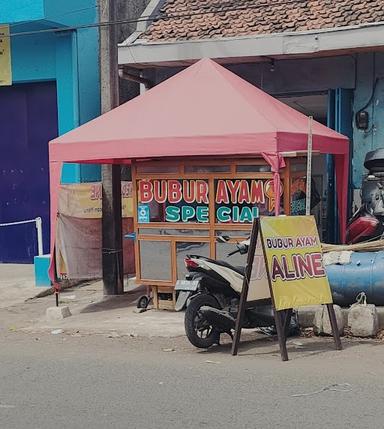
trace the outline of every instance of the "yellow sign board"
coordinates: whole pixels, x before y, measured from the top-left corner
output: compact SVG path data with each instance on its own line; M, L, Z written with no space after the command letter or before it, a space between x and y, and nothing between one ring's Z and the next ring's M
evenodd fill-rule
M298 216L282 217L264 217L260 218L260 224L265 254L276 310L287 309L310 305L328 304L332 303L331 291L323 264L321 246L314 216Z
M12 84L11 59L10 38L9 25L0 25L0 86L8 86Z
M274 217L264 216L254 221L249 246L247 262L239 305L232 348L232 356L237 354L246 309L253 305L252 301L262 300L272 298L272 305L282 361L288 360L288 355L286 343L294 307L326 304L335 344L337 351L342 349L335 313L333 308L331 291L323 264L321 245L314 216L286 216Z

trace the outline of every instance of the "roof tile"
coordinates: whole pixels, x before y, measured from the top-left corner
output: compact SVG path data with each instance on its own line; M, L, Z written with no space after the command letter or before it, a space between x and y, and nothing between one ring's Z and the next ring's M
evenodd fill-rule
M157 42L173 40L184 40L243 36L245 35L268 34L289 31L301 31L340 27L384 21L384 11L383 0L249 0L167 0L161 10L161 17L153 23L141 37L149 42Z

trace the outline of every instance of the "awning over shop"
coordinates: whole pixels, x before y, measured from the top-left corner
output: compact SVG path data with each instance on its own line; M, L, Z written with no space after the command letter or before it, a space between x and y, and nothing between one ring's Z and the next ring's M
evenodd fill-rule
M57 195L62 162L97 163L126 163L134 159L147 159L192 156L263 156L277 174L284 162L282 155L286 152L306 151L308 135L308 118L304 115L286 105L209 59L203 59L143 94L94 120L50 142L51 197L52 233L57 211ZM335 154L335 160L341 232L345 235L348 180L349 143L346 137L314 121L313 126L313 150L322 153Z

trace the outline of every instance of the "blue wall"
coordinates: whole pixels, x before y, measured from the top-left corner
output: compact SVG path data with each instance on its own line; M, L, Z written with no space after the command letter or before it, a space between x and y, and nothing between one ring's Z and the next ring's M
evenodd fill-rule
M19 83L49 81L56 81L58 106L58 126L60 135L92 119L100 114L99 46L97 28L92 28L56 33L44 33L29 35L18 35L11 38L13 84ZM11 30L12 34L45 29L96 23L98 21L97 0L12 0L12 2L0 2L0 23L12 23ZM62 180L65 183L96 180L100 179L100 168L95 166L83 166L73 164L64 166Z
M367 53L358 55L357 60L356 87L354 97L354 112L358 111L365 106L371 97L376 79L379 79L377 84L375 93L372 101L366 108L370 116L369 131L362 131L357 129L353 123L354 131L354 146L352 166L353 168L353 184L355 188L360 188L361 184L362 176L366 171L363 166L364 159L367 152L380 147L384 147L384 53Z
M0 23L7 23L11 24L24 22L27 21L35 21L45 19L44 0L13 0L11 1L4 1L0 2Z

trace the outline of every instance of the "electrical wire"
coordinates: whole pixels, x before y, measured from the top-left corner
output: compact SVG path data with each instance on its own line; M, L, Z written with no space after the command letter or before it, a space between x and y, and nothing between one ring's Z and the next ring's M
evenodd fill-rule
M357 114L365 110L371 103L372 102L376 92L377 86L378 83L381 78L377 77L375 80L374 85L373 84L371 95L369 99L365 105L360 109L357 112Z
M355 119L356 123L358 122L358 118L361 112L363 112L369 106L370 106L374 99L375 93L376 95L377 86L379 82L382 78L380 77L376 77L374 81L374 83L372 87L372 91L370 97L364 106L355 113ZM364 130L364 138L365 138L374 130L375 126L375 125L372 121L371 127L368 129ZM373 54L373 67L372 71L373 75L373 79L375 77L376 69L376 56L377 55ZM372 115L373 117L373 112Z
M99 28L115 25L132 24L143 22L153 22L159 20L171 20L183 18L191 18L195 16L210 15L222 15L226 13L235 11L259 9L265 7L269 8L276 5L302 4L302 0L287 0L283 1L275 1L271 2L267 1L256 5L248 5L244 4L241 6L225 8L216 11L214 10L208 11L189 12L185 14L168 14L161 12L157 15L151 16L142 16L136 19L127 19L86 24L75 26L70 26L62 28L54 28L35 30L24 32L12 33L8 35L2 36L4 38L49 33L58 33L75 31L84 29Z

